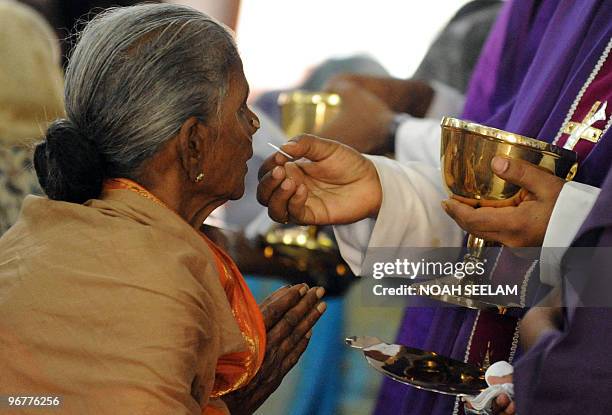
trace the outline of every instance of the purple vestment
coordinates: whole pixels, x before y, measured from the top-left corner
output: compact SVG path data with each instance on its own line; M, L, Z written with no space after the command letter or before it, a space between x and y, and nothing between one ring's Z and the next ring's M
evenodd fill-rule
M610 362L612 323L612 309L608 298L612 298L612 280L609 273L612 268L612 208L612 174L608 174L599 197L573 243L572 247L594 247L579 255L592 254L588 261L594 265L590 273L582 262L573 266L571 256L566 254L563 283L564 293L564 326L562 330L547 333L516 363L514 377L517 411L520 415L541 414L569 415L574 414L609 414L612 410L612 366ZM576 299L587 302L589 295L598 293L607 298L591 303L600 307L578 307ZM579 297L572 295L573 278L580 280L584 294Z
M612 34L612 1L606 0L514 0L504 6L484 48L469 88L463 118L549 142L556 137L573 102L601 56ZM435 351L464 361L477 316L477 311L460 308L445 308L424 307L407 309L396 342ZM417 415L432 414L450 415L455 407L455 398L417 390L385 378L375 414L413 414ZM575 180L596 186L601 185L608 171L612 157L612 135L608 132L584 159ZM497 354L492 361L508 358Z

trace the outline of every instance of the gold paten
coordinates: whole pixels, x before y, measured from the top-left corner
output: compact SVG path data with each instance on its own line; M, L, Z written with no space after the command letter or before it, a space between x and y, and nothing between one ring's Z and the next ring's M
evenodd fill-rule
M486 370L482 367L443 356L434 352L415 348L399 344L388 344L377 338L367 336L361 337L353 336L345 339L345 344L362 352L369 365L386 376L401 383L420 389L447 395L460 396L470 396L477 395L488 387L485 377Z
M279 94L278 102L281 112L281 127L289 138L306 133L316 133L320 131L321 127L339 112L341 103L341 99L338 94L321 92L296 91Z

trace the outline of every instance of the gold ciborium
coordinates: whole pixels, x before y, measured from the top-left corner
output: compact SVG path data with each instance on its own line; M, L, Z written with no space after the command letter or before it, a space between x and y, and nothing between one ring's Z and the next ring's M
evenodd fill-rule
M474 207L500 207L512 205L521 199L523 190L519 187L506 181L495 174L490 167L492 159L496 156L500 156L527 161L559 177L569 180L573 178L577 170L577 153L539 140L454 118L446 117L441 122L441 166L443 183L450 195L454 195L457 199ZM482 261L483 253L487 246L500 245L469 234L467 244L468 252L462 261ZM476 308L483 308L481 302L468 298L452 298L449 302ZM488 283L488 278L484 276L485 281L476 281L476 283Z
M325 280L330 276L351 277L352 275L347 265L342 260L335 242L326 232L322 231L316 226L291 226L273 225L264 236L264 255L268 258L275 256L281 259L282 263L289 263L301 272L309 272L317 284L332 287L339 285L333 281ZM341 100L339 95L322 92L295 91L280 94L278 102L281 112L281 127L288 138L307 133L317 133L323 125L336 115L340 108ZM316 266L312 265L316 260Z
M322 126L335 116L340 111L341 99L339 95L333 93L304 91L299 90L280 94L277 102L281 112L281 127L288 138L303 134L316 134ZM335 250L336 246L326 235L320 234L317 226L301 226L293 229L274 228L270 230L266 236L267 240L280 240L286 245L300 246L307 247L312 250Z

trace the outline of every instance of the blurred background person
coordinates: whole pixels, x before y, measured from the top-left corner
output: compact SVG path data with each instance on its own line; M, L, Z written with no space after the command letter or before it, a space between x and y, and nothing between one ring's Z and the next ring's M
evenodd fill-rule
M63 77L60 64L60 52L58 42L53 30L41 15L29 7L11 0L0 1L0 86L0 166L0 236L16 221L24 196L33 193L41 193L31 162L31 154L32 144L44 136L44 132L50 122L63 114Z

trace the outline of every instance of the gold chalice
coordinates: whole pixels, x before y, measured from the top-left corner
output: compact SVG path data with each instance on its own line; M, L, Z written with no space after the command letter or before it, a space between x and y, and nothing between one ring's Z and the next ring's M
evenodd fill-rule
M459 119L446 117L441 122L441 166L443 182L449 194L453 195L463 202L476 207L499 207L513 205L517 198L521 198L521 188L497 176L490 167L493 157L500 156L527 161L559 177L569 180L573 178L577 170L577 154L573 151L562 148L542 141ZM470 234L467 242L468 252L462 260L467 261L482 261L484 249L488 246L499 245ZM457 303L474 308L483 308L482 303L469 298L448 298L449 302Z

